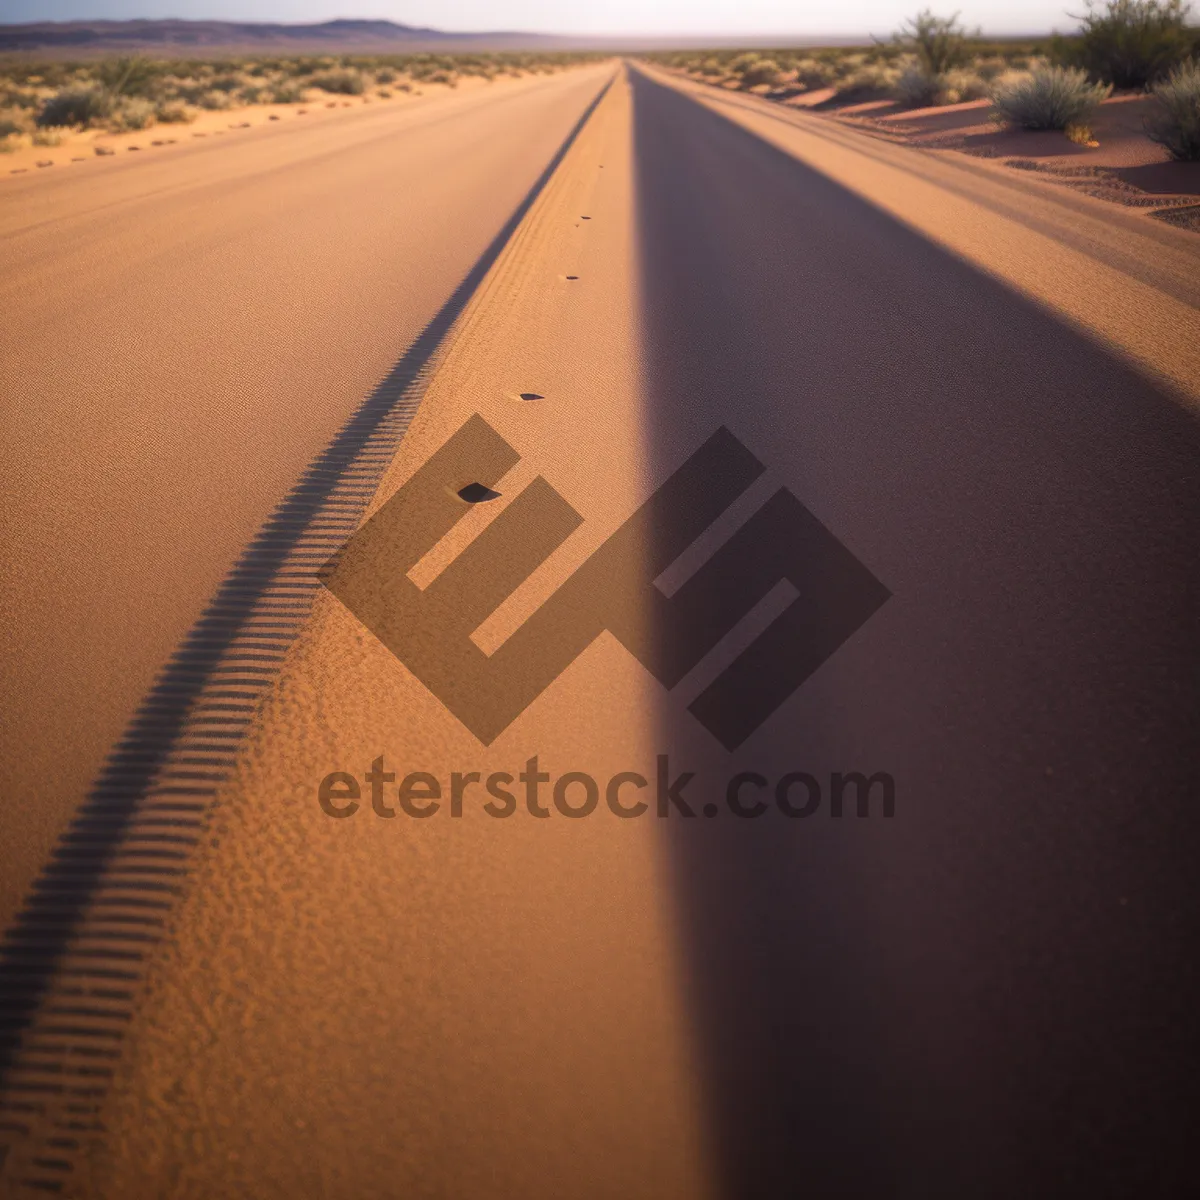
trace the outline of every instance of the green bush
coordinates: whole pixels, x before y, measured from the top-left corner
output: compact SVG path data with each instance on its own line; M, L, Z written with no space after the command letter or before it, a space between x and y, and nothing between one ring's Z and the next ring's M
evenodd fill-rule
M126 97L114 106L108 121L109 128L118 132L134 131L145 129L154 123L156 114L154 102L138 97Z
M830 86L836 77L836 70L831 64L810 58L799 61L796 68L797 84L808 89L821 89Z
M1148 119L1146 129L1149 137L1166 148L1174 160L1200 162L1200 63L1193 61L1177 68L1153 88L1155 111Z
M155 119L159 122L168 124L177 123L189 123L194 119L194 115L181 103L176 100L157 103L155 110Z
M1190 5L1184 0L1104 0L1103 7L1095 0L1088 0L1089 8L1079 37L1071 41L1058 41L1054 55L1059 62L1083 68L1091 78L1124 89L1142 88L1167 74L1187 57L1192 48L1192 36L1185 24Z
M1002 117L1011 124L1031 130L1064 130L1071 126L1084 126L1094 110L1111 92L1111 85L1090 83L1086 73L1080 68L1048 67L1035 70L1029 75L998 86L993 93L993 100Z
M956 67L967 65L974 55L968 39L972 36L960 23L956 14L948 18L936 17L930 9L925 9L915 17L908 20L893 38L895 44L914 54L927 76L937 77Z
M95 68L95 77L111 96L146 96L151 91L159 71L152 61L140 55L118 56L101 62Z
M365 82L361 73L353 68L328 71L312 76L311 85L328 93L350 95L361 95L365 89Z
M726 63L726 68L730 74L741 76L746 71L754 67L761 60L761 55L754 51L748 51L737 54Z
M303 102L305 96L306 88L292 83L281 83L276 85L271 94L272 102L278 104Z
M901 74L894 87L894 95L900 103L910 107L925 107L937 105L955 104L987 97L990 93L986 82L978 73L972 70L957 68L938 76L930 76L923 67L914 64L907 67Z
M93 86L87 87L65 87L45 101L36 118L38 126L85 126L105 120L110 115L113 106L111 97L105 89Z
M1009 62L1002 55L989 55L976 59L972 68L981 79L989 83L1004 73L1010 66Z
M31 111L40 108L41 102L38 93L10 87L4 89L0 97L0 101L5 107L26 109Z
M841 104L869 101L886 98L892 95L899 82L901 71L897 68L879 64L860 66L838 82L835 98Z
M942 85L938 102L946 104L955 104L990 97L989 83L977 70L960 68L949 71L942 79Z
M920 108L936 104L943 83L940 78L929 74L922 66L910 65L903 70L895 86L895 94L898 101L909 107Z
M228 93L214 89L202 93L197 96L194 102L207 111L218 111L226 109L232 106Z
M759 58L745 67L741 72L740 87L747 89L762 85L773 85L780 79L781 71L779 64L772 59L764 58Z

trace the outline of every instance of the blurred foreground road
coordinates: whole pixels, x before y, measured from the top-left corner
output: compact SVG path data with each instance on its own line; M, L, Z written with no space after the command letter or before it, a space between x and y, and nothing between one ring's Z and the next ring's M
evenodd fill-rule
M984 164L889 146L826 121L627 68L606 91L418 380L421 402L400 445L380 440L400 394L364 408L363 454L324 459L292 492L305 529L275 526L221 610L239 623L219 656L207 640L167 674L191 705L167 754L149 723L127 747L130 784L86 816L61 871L6 946L39 991L23 1009L4 1098L10 1182L57 1183L95 1197L850 1197L1176 1196L1195 1185L1196 1023L1197 688L1200 503L1200 247L1193 236ZM476 414L521 456L410 575L439 604L476 610L475 644L492 653L722 425L766 468L678 559L664 550L688 511L643 531L631 561L673 596L780 487L792 493L891 593L884 604L734 751L725 750L687 708L787 606L823 588L800 567L668 692L609 630L598 638L485 747L312 574L368 511L373 513ZM362 153L350 182L314 177L305 217L267 197L242 250L277 254L257 299L195 355L114 322L140 373L189 379L193 397L231 380L231 418L173 403L146 439L130 484L163 506L226 517L228 539L208 552L209 590L258 517L227 518L253 461L266 507L404 349L395 311L435 247L457 250L466 172L506 183L445 281L464 276L605 81L598 72L555 79L459 114L464 144L439 169L436 137L420 177L445 237L398 243L382 154ZM160 600L161 567L128 559L119 577L128 598L96 611L82 591L16 629L29 662L99 626L120 612L149 674L208 595ZM47 430L27 433L34 484L119 490L121 385L58 400L65 456L47 459ZM740 773L747 803L793 774L888 773L896 813L832 816L829 790L810 818L732 816L725 784ZM507 538L539 475L582 519L570 534L532 518L489 577L480 565L488 533ZM27 709L21 742L41 750L85 700L77 688L48 711ZM382 611L401 583L404 535L356 584ZM107 546L148 538L147 512L95 502ZM550 798L567 772L599 780L598 810L570 820ZM424 819L404 814L395 789L410 772L438 781L442 808ZM317 803L321 780L334 771L359 781L359 811L334 820ZM24 405L37 415L57 394L22 341ZM474 773L508 775L517 811L497 820ZM303 316L304 370L261 348ZM605 783L625 773L627 803L645 797L651 811L623 820L605 808ZM658 772L665 769L695 815L656 816ZM56 536L85 548L97 529L54 507ZM314 246L292 231L341 210L340 234ZM545 546L513 579L499 608L482 602L508 564ZM716 469L685 497L698 512L732 481ZM631 640L667 644L673 635L647 609ZM546 817L527 811L524 774L538 772ZM441 489L455 492L487 472L464 460ZM515 184L496 164L520 145L525 177ZM225 450L204 470L189 454L213 436ZM165 567L196 552L170 542L153 551ZM43 271L65 281L71 270L45 246ZM718 582L720 609L753 572ZM129 292L114 284L103 325Z

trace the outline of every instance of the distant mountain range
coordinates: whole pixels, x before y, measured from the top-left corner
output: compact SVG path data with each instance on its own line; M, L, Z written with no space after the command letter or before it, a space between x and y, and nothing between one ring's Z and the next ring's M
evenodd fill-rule
M104 20L0 24L0 51L108 52L137 50L171 54L252 48L256 50L403 52L410 50L496 48L554 48L579 41L525 33L450 33L430 28L412 27L385 20L338 19L314 24L243 23L212 20L141 20L117 21Z
M577 36L504 31L455 33L379 20L336 19L321 23L299 24L237 22L210 20L93 20L0 24L0 53L24 52L52 58L81 58L132 51L161 56L184 57L226 53L387 53L521 50L538 51L571 50L622 52L660 49L840 45L867 43L866 37L742 36Z

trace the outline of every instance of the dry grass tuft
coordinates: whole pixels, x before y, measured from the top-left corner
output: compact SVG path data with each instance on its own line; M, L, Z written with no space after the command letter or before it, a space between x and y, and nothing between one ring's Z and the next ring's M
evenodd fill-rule
M191 119L193 109L220 111L249 105L306 103L309 91L319 88L330 94L368 97L385 86L393 92L412 92L412 79L455 85L466 75L490 80L505 74L547 73L602 57L583 53L508 53L492 54L410 55L266 56L243 58L154 60L143 55L125 55L86 62L22 60L15 58L0 61L0 119L15 127L0 136L0 151L27 144L33 128L105 128L115 131L146 128L153 123L182 123Z
M1152 140L1165 147L1172 158L1178 161L1200 161L1200 62L1193 61L1179 66L1153 88L1155 112L1147 122L1146 133Z
M1037 70L1009 84L996 86L993 93L993 100L1002 118L1010 124L1030 130L1065 130L1070 126L1086 126L1093 112L1112 91L1111 85L1090 83L1082 68L1045 67Z

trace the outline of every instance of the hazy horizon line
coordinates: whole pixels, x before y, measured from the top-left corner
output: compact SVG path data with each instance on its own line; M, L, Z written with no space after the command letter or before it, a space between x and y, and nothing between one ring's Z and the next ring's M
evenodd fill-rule
M842 38L868 38L880 35L872 28L847 29L832 33L789 29L752 29L735 31L669 30L656 31L617 29L583 32L569 32L552 29L524 27L464 29L447 29L440 26L412 25L382 17L333 17L322 20L271 20L216 17L165 17L110 17L46 18L24 21L0 20L0 28L30 25L85 25L103 22L119 25L177 23L184 24L212 23L247 26L269 26L293 28L317 27L347 21L377 24L389 24L402 29L461 37L516 34L585 40L619 37L655 39L677 37L705 40L727 38L768 37L806 37L829 42ZM986 38L1023 38L1047 36L1057 31L1056 27L1040 29L991 31L982 28L980 36Z

